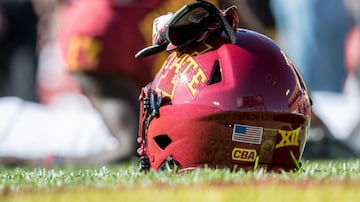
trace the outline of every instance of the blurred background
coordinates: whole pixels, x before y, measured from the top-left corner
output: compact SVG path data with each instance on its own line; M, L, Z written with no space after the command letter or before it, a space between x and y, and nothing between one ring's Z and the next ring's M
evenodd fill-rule
M94 121L103 122L97 130L105 128L104 146L111 145L115 148L113 141L128 141L121 138L110 139L107 135L118 137L114 131L123 129L108 122L108 110L123 113L130 113L122 111L124 96L106 90L108 85L118 85L129 90L127 95L138 92L139 88L149 82L164 58L160 55L137 65L133 62L136 51L151 44L152 21L156 17L170 11L175 11L183 5L192 1L154 0L115 0L123 14L118 26L110 15L101 18L103 12L99 12L98 24L112 23L111 27L128 27L130 31L120 31L116 34L123 33L121 50L111 47L111 51L121 51L121 64L117 64L116 56L111 56L99 59L98 63L105 66L104 60L114 61L118 66L127 66L131 68L141 65L140 71L122 75L122 79L130 79L128 84L103 84L104 80L109 81L111 77L100 78L99 76L86 73L74 78L71 74L74 69L82 70L93 67L80 64L92 62L91 58L86 58L76 67L70 65L66 54L57 43L66 32L62 27L64 20L69 27L72 18L75 20L84 19L83 24L81 20L71 27L76 27L87 23L85 19L92 15L95 10L85 6L83 14L78 16L70 12L75 1L92 2L105 0L0 0L0 106L0 125L6 123L8 119L35 105L37 110L43 106L47 107L72 106L76 108L92 107L94 102L100 104L94 109L99 113ZM360 149L360 0L229 0L227 1L212 1L225 8L235 4L238 8L240 19L239 27L251 29L267 35L278 43L298 67L306 82L313 100L314 119L303 158L359 158ZM89 36L95 36L104 43L117 43L115 38L108 37L109 28L97 27L89 31ZM10 162L21 162L23 153L13 149L9 152L4 145L0 151L0 158L6 159ZM12 125L0 126L0 143L9 136L9 127L16 127L16 119L10 119ZM85 149L83 153L67 163L71 164L75 162L93 163L84 159L94 154ZM49 155L38 155L30 159L37 159L41 162L53 163L55 158L50 151ZM121 161L126 158L117 156L111 157L95 156L100 159L97 163ZM14 100L9 98L17 98L15 102L22 102L15 111L9 112L7 105ZM28 134L18 134L18 138L10 142L16 146L16 141L21 141L22 135L28 136ZM86 39L90 53L97 50ZM132 146L127 156L134 155L136 146ZM48 135L40 142L46 145L46 138L52 138ZM92 101L85 94L94 95ZM32 119L30 125L41 120ZM133 75L142 75L142 78L133 78ZM103 99L103 97L114 97L117 99ZM44 117L42 121L49 121L48 117ZM137 103L130 107L137 109ZM131 40L125 39L139 36ZM18 156L12 155L13 150ZM134 15L135 10L140 14ZM111 113L110 117L117 116ZM137 139L133 136L128 138ZM76 152L72 150L67 153ZM111 71L106 72L111 75Z

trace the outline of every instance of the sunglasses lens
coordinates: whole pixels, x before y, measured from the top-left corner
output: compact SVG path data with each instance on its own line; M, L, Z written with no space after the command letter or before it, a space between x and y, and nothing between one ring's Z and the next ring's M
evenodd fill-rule
M169 41L176 46L185 46L196 40L205 30L207 27L207 22L206 18L210 15L209 11L202 7L196 7L188 11L181 14L183 15L175 16L174 19L169 24L167 32L167 36Z

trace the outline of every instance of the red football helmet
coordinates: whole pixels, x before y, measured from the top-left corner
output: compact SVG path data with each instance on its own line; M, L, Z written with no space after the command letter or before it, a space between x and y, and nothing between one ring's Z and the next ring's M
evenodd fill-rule
M235 33L236 42L232 44L228 36L223 32L200 42L198 41L184 48L173 51L166 60L151 84L143 88L140 98L141 104L140 128L139 141L142 147L138 150L141 157L140 163L141 169L151 168L156 171L173 165L183 170L202 167L240 169L252 169L261 167L271 171L279 169L288 170L299 168L298 162L301 158L305 146L307 134L310 126L311 108L310 99L304 81L295 66L279 47L269 38L253 31L238 28Z

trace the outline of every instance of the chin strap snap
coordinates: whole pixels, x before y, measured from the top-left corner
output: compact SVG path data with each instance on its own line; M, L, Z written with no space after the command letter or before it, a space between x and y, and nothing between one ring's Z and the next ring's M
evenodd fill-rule
M170 172L177 173L177 172L180 168L180 164L170 156L160 165L159 170L164 171L166 171Z
M141 156L139 159L139 172L147 172L150 168L149 158L146 156Z

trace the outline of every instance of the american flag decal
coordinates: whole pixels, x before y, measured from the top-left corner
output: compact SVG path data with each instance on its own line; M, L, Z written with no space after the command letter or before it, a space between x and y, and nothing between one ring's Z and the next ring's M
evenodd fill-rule
M251 126L238 124L234 124L234 127L232 137L232 141L240 142L244 143L255 144L261 144L262 139L263 129L262 127Z

